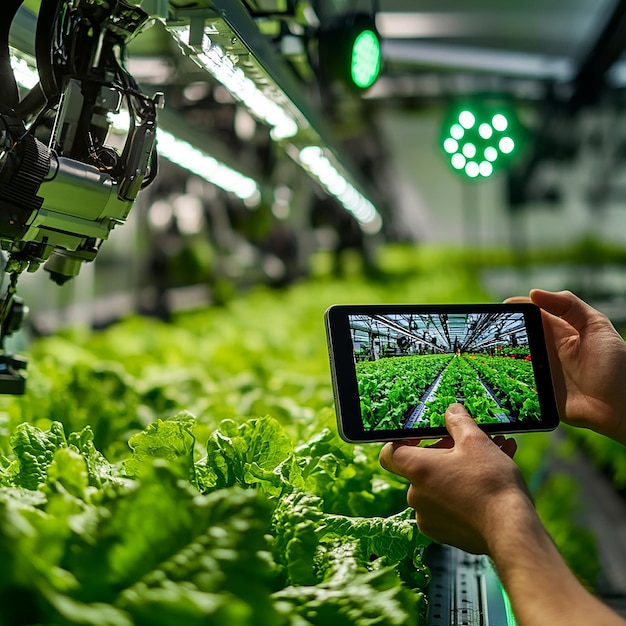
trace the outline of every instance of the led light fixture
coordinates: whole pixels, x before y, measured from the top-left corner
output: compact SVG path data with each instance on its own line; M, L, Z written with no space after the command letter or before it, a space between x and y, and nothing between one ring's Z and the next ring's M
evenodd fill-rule
M379 231L383 220L365 196L358 178L343 162L342 150L336 146L321 116L279 52L274 41L261 30L245 4L231 0L199 0L173 9L155 15L178 42L182 52L221 83L255 118L270 128L269 135L292 160L314 178L349 211L353 213L364 231ZM363 89L374 82L380 70L380 40L372 16L352 16L349 48L343 68L357 89ZM308 146L321 150L322 159L312 158ZM370 216L370 206L375 216Z
M381 48L379 39L372 30L364 30L359 33L356 38L352 47L351 62L351 78L355 85L360 88L367 88L372 85L380 73L381 57Z
M454 171L470 179L487 179L499 170L503 169L520 153L523 137L523 129L513 108L507 103L487 99L481 100L476 99L458 104L451 107L444 121L441 132L440 145L450 165Z
M197 175L207 181L248 202L258 202L260 198L260 193L257 183L252 179L227 166L201 150L163 130L157 129L157 145L160 155L177 165Z
M207 33L203 33L202 42L199 47L192 45L190 38L191 30L189 26L180 27L176 26L167 27L194 61L209 72L217 80L256 117L268 125L271 129L272 138L277 140L289 138L295 136L298 131L298 125L284 107L267 97L243 71L235 65L233 61L220 45L212 41Z
M340 202L360 223L364 231L371 234L379 232L382 225L382 219L372 203L366 198L352 185L346 179L332 164L325 154L323 149L318 146L307 146L299 151L298 157L301 164L309 173L315 177L323 188Z
M283 145L288 155L310 175L347 210L354 215L364 232L377 233L382 226L382 219L372 203L351 183L347 174L343 173L336 157L328 148L308 142L322 141L306 119L300 126L288 105L289 98L277 88L275 98L265 94L236 62L236 57L213 40L221 36L211 30L216 24L206 24L196 31L192 31L191 25L181 25L174 22L166 25L171 34L177 39L184 52L227 88L229 92L245 106L252 115L269 126L271 138ZM363 80L368 80L362 61L372 43L366 36L358 42L359 55L354 65L354 72Z
M381 41L372 16L365 14L349 14L335 17L321 25L318 34L319 59L321 78L326 81L334 79L340 80L349 87L358 91L367 89L372 86L380 74L382 62Z

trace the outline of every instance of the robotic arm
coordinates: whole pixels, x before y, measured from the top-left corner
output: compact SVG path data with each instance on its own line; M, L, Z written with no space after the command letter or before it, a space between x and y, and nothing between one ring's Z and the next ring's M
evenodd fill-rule
M156 175L157 161L155 143L157 110L162 104L161 93L150 99L144 94L124 67L125 45L150 23L147 13L123 0L42 0L37 23L35 44L39 83L21 99L11 68L9 54L9 28L23 0L3 0L3 12L8 2L9 19L3 19L0 28L0 242L3 277L0 286L0 394L19 394L24 392L26 359L4 351L5 338L20 327L26 310L23 302L16 294L18 277L25 270L33 273L42 265L56 283L63 284L78 274L82 263L93 260L114 226L125 221L140 190L150 184ZM110 113L128 112L129 126L123 148L119 151L105 144L111 124Z

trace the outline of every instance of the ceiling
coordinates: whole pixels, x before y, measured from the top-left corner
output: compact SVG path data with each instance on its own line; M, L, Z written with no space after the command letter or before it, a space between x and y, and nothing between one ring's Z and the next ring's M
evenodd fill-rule
M529 82L568 85L585 92L598 92L602 75L611 67L610 80L619 85L626 84L626 65L616 64L626 44L626 0L528 0L522 4L495 0L422 0L418 2L403 0L310 0L301 3L294 0L141 0L134 0L150 13L171 14L213 11L226 16L244 10L280 56L285 57L304 83L315 79L307 48L315 42L317 25L334 15L347 12L376 12L385 60L381 79L364 97L371 99L383 99L401 96L438 95L457 89L474 90L482 88L524 89L530 94ZM183 62L176 46L163 30L152 28L138 36L130 47L134 55L164 58L174 64L177 71L163 74L163 81L189 83L197 69L193 64ZM285 52L287 35L291 41L299 38L303 53ZM40 0L25 0L24 7L35 10ZM545 94L541 90L534 93L541 98Z
M496 0L475 0L470 3L460 0L410 2L406 0L391 0L383 3L380 8L379 28L386 39L423 42L445 46L459 46L503 52L515 52L574 60L580 57L591 44L616 3L612 0L528 0L523 3L507 3Z
M533 0L522 3L505 3L494 0L481 0L470 3L459 0L408 2L404 0L393 0L382 4L377 23L384 40L386 76L372 96L385 97L392 96L395 90L411 90L411 78L427 74L447 77L449 82L450 75L473 74L476 81L491 79L536 80L560 84L576 81L579 71L591 62L593 73L603 72L613 59L619 57L626 41L623 30L624 3L613 0ZM423 82L413 82L413 90L423 89ZM602 57L608 53L611 59Z

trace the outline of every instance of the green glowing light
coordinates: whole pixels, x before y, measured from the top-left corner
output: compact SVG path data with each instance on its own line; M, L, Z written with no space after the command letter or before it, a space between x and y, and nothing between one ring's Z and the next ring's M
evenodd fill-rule
M461 125L459 124L453 124L450 128L450 136L455 139L458 140L462 139L465 133L465 131Z
M507 626L517 626L517 622L513 612L509 597L503 588L501 587L502 594L504 603L507 623Z
M494 115L492 119L492 124L496 130L501 132L507 129L508 125L508 121L506 117L502 114L498 113L498 114Z
M484 139L489 139L493 134L493 128L490 124L486 123L482 123L479 127L479 132L480 136Z
M473 178L478 177L480 173L480 169L478 164L474 161L469 161L465 168L465 172L468 177Z
M379 40L375 33L370 30L365 30L357 35L352 49L351 70L351 77L355 85L360 88L365 89L371 86L375 81L380 73L381 63L381 48Z
M451 161L452 166L456 169L461 170L465 167L466 161L465 157L461 154L457 153L452 156Z
M468 158L472 158L476 155L477 151L476 146L472 143L465 143L462 148L462 152L464 156Z
M522 143L522 128L511 105L502 104L502 98L497 101L474 98L450 109L442 128L440 144L451 167L456 171L471 179L485 179L491 177L499 170L504 169L521 150Z
M476 119L473 113L468 110L463 110L459 115L459 121L462 127L469 130L474 126Z
M485 159L491 162L495 162L498 157L498 151L495 147L491 146L489 146L484 149L484 153Z
M458 143L454 138L450 137L444 141L444 142L443 146L445 151L450 154L454 154L458 149Z

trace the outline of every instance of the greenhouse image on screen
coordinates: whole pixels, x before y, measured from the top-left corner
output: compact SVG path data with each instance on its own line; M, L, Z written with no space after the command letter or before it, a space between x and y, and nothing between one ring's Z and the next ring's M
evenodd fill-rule
M444 412L451 403L461 402L479 424L525 422L540 419L540 410L523 312L499 312L499 313L350 315L349 320L364 431L371 431L444 426Z

